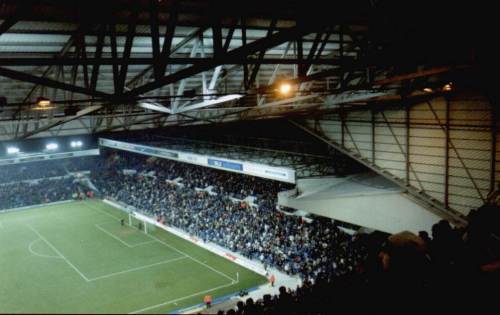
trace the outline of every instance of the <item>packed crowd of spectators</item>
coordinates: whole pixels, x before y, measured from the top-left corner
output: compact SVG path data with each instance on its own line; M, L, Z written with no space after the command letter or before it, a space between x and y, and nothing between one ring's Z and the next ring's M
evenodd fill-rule
M206 241L210 241L250 258L258 260L268 266L274 266L290 274L297 274L313 279L323 274L333 275L351 272L355 261L362 260L364 256L363 247L358 247L351 237L338 229L331 219L316 217L309 223L296 216L284 214L276 209L276 196L279 191L289 188L286 184L233 173L224 172L172 161L148 158L131 154L111 156L105 169L96 172L93 181L103 195L108 196L165 220L166 224L179 228ZM245 202L235 202L231 197L241 200L248 196L256 197L255 206ZM124 175L123 169L134 168L139 173ZM181 178L180 185L166 181ZM212 194L198 190L211 187Z
M268 294L257 300L249 298L244 302L239 300L235 308L217 312L221 315L292 314L327 314L343 310L354 312L367 308L374 308L384 312L422 311L443 309L450 312L470 310L480 313L497 306L500 278L500 205L490 203L469 214L469 223L466 229L452 228L448 222L443 220L433 226L431 237L422 231L419 236L409 232L402 232L388 237L375 233L362 235L360 241L369 249L367 258L358 265L353 272L328 278L320 277L313 283L307 280L295 289L280 287L277 295Z
M65 169L61 165L60 160L48 160L46 161L34 162L0 166L0 183L9 183L21 181L62 176L66 174Z
M462 304L474 299L467 293L472 289L484 299L496 300L487 289L500 284L500 194L492 194L484 206L470 212L468 228L454 228L444 219L432 227L432 236L422 231L418 235L408 232L388 236L379 232L351 236L343 232L337 223L322 217L311 216L312 220L304 220L300 217L286 214L276 209L277 192L291 188L288 184L130 153L105 151L104 158L85 159L83 163L65 163L65 171L92 169L91 179L101 194L133 206L165 222L200 238L212 242L290 274L299 274L304 284L292 290L282 287L278 296L266 295L261 299L237 303L237 309L228 310L225 314L327 314L343 305L352 311L364 303L382 303L382 309L397 300L420 305L415 299L429 303L452 302L446 298L451 295ZM51 179L60 166L42 167L35 162L29 166L0 167L2 182L7 184L0 184L0 210L70 199L81 189L73 178ZM257 197L252 205L242 200L249 196ZM20 182L22 179L45 178L34 182ZM15 180L4 180L6 175Z
M84 156L86 157L81 157L66 159L62 159L48 160L0 166L0 184L17 182L22 181L40 179L63 176L70 172L76 172L85 170L89 170L95 166L98 157L93 156Z
M0 185L0 210L22 207L46 203L67 200L71 199L74 193L79 191L78 185L74 183L74 178L65 178L63 179L43 179L32 183L24 182L20 182L4 185Z
M34 205L71 199L73 194L82 192L81 186L75 183L73 176L66 176L71 172L76 172L93 169L97 165L98 157L92 156L67 159L62 159L41 161L0 166L0 210ZM63 176L67 178L60 178Z

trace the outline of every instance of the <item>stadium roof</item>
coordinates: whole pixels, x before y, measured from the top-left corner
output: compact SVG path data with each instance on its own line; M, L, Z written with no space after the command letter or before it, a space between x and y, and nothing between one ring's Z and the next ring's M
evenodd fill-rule
M230 1L124 0L102 1L21 1L5 0L0 6L0 97L0 136L3 141L42 135L57 135L62 129L65 135L134 128L139 129L173 125L212 123L224 121L315 114L336 110L340 104L358 106L374 100L389 100L425 94L422 88L442 85L450 75L466 71L477 64L478 51L470 48L480 41L481 35L470 36L479 26L460 26L461 17L458 13L444 21L441 14L447 5L404 4L394 1L342 1L332 4L327 1ZM283 80L291 84L292 93L282 96L275 90ZM223 102L220 96L235 95L233 100ZM72 120L80 123L66 127Z

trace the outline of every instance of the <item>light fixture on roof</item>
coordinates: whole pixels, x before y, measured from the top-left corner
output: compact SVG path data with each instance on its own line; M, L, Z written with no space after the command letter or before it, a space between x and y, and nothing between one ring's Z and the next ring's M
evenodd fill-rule
M432 93L433 91L433 89L428 87L427 87L422 90L427 93Z
M48 99L44 97L38 97L37 100L37 105L41 107L47 107L51 105L51 101Z
M7 147L6 152L7 150L7 154L16 154L20 152L20 149L17 147Z
M448 82L450 83L444 85L443 87L443 91L451 91L453 87L453 83L452 82Z
M82 147L83 144L81 140L80 142L79 140L77 141L72 141L70 142L70 146L73 148L78 148Z
M290 94L292 90L292 85L290 83L286 82L282 82L279 86L278 90L281 95L286 96Z
M51 151L59 149L58 148L58 144L56 143L49 143L46 145L46 149Z
M54 108L55 107L51 106L52 104L50 99L43 97L38 97L36 100L36 106L32 109L39 110L46 110Z

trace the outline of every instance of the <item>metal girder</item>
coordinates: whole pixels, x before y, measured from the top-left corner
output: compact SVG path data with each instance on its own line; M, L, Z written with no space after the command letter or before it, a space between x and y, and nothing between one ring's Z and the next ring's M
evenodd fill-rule
M255 81L258 72L260 68L261 63L264 58L266 51L265 47L259 53L257 60L258 61L254 66L251 73L249 78L246 82L245 89L247 90L252 86ZM266 36L267 37L271 36L275 28L277 23L277 19L272 19Z
M7 31L27 14L30 7L32 1L23 1L25 2L20 4L20 5L14 13L3 21L0 25L0 36Z
M11 17L11 18L4 20L0 26L0 36L7 31L15 24L19 21L19 17Z
M65 83L42 77L38 77L33 75L18 71L0 67L0 76L8 77L8 78L21 81L28 82L40 85L54 88L76 93L92 96L92 97L110 99L111 95L103 92L95 91L91 91L90 89Z
M99 74L100 61L102 54L104 43L105 31L106 27L103 23L101 26L100 24L100 31L97 40L95 55L96 62L93 65L92 69L92 73L90 83L90 89L91 91L95 91L97 86L97 82Z
M124 94L127 96L135 96L146 93L172 83L216 67L217 66L227 63L227 60L242 58L262 50L270 48L310 33L319 27L317 25L310 25L306 26L298 27L297 26L278 32L268 37L256 40L243 46L224 53L219 57L190 67L179 71L171 75L165 76L160 79L143 85Z
M160 58L160 40L159 33L158 8L158 1L154 0L150 0L149 3L149 10L150 8L149 15L150 27L151 37L152 51L153 59L158 62ZM155 78L159 78L160 77L157 64L155 63L153 70Z
M125 82L127 74L130 56L136 28L138 16L138 8L136 8L133 13L127 29L127 33L125 45L123 53L122 63L120 67L119 76L118 78L113 78L118 81L115 86L115 94L119 95L123 94L123 90L125 86Z
M202 41L198 40L194 42L190 53L190 57L192 57L196 56L197 52ZM187 78L186 78L182 80L181 81L177 90L176 96L177 95L179 98L183 94L186 83ZM172 110L176 110L179 104L179 101L177 97L172 104Z
M451 71L451 70L455 69L455 67L445 66L443 67L437 67L430 69L410 73L402 74L395 76L383 79L373 82L373 85L386 85L391 83L423 77L434 75Z
M15 138L18 139L24 139L44 131L48 130L52 128L66 123L73 120L81 118L81 117L89 114L99 110L104 106L101 105L93 105L95 106L90 106L80 111L74 116L67 117L59 119L53 122L29 132L24 133L22 136Z
M156 61L154 57L131 57L125 60L125 58L105 57L99 57L92 58L79 59L67 57L47 58L0 58L0 66L61 66L84 65L122 65L126 63L129 65L154 65ZM226 56L223 60L211 57L196 57L192 58L186 57L169 57L162 59L166 64L177 65L203 65L209 62L218 62L223 61L223 64L232 65L237 65L246 64L250 65L269 64L298 64L303 63L309 65L313 64L318 65L326 65L337 66L341 64L338 59L315 59L308 61L293 57L284 58L280 57L276 58L265 58L243 57L239 56L235 57Z
M165 74L165 70L168 63L168 60L167 60L171 53L172 43L174 35L177 22L178 14L177 10L178 8L178 1L174 1L172 9L170 11L170 16L169 21L167 25L166 32L164 38L162 49L159 60L157 60L158 64L157 69L155 73L155 79L161 78Z
M113 59L116 60L118 59L117 46L115 24L109 24L108 27L110 35L109 34L110 38L111 54ZM119 75L119 70L118 63L113 63L112 68L113 75L114 91L117 91L118 89L117 83L117 79ZM102 58L101 60L101 65L102 63Z
M428 208L432 211L436 211L444 217L448 219L455 224L459 226L465 226L467 222L462 215L457 212L447 208L440 202L431 198L429 198L419 190L413 187L408 185L400 179L392 175L385 170L373 164L367 159L363 158L358 154L353 153L341 145L331 140L329 140L307 127L293 120L288 121L295 126L311 135L327 144L340 152L348 156L359 163L367 167L376 173L386 178L399 186L412 196L425 203Z
M212 35L213 50L213 54L216 58L217 57L223 53L222 36L222 34L220 22L217 18L212 23L212 31L213 37Z
M279 69L280 64L277 64L273 70L273 71L269 79L268 84L269 85L273 84L275 80L277 73ZM285 58L289 51L291 46L291 42L289 42L286 47L281 57L283 59ZM258 104L256 105L260 106L265 103L264 102L266 97L264 94L258 101Z
M440 128L444 133L447 141L446 146L447 144L447 150L452 150L460 163L471 183L473 187L480 199L485 203L486 199L481 192L478 184L473 176L472 177L471 171L467 166L459 151L455 145L453 140L447 134L449 131L449 127L447 130L446 121L444 125L430 101L427 101L426 104L428 105L429 109L433 115L434 119L437 121Z
M199 37L199 35L204 33L203 32L208 28L206 25L205 27L201 27L191 33L187 36L173 48L171 48L170 55L174 53L188 43L194 39ZM154 66L150 65L145 69L131 79L126 85L129 88L133 87L136 84L149 73L153 70ZM171 60L169 60L165 61L169 64L173 64ZM151 64L153 63L148 63Z

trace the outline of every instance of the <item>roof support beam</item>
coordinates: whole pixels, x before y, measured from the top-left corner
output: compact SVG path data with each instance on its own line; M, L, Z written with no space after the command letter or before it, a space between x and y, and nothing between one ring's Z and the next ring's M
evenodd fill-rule
M92 71L90 86L91 91L95 91L96 90L99 73L100 61L102 55L104 40L104 32L106 27L103 23L100 27L100 31L97 40L96 50L95 55L96 62L93 64Z
M160 42L159 33L158 10L158 1L154 0L150 0L149 7L150 8L149 15L150 27L152 46L152 51L153 59L155 60L155 64L153 66L153 70L155 78L159 78L159 72L158 65L160 58Z
M261 62L264 58L266 51L264 47L259 53L258 57L258 61L254 66L250 75L250 77L245 88L247 90L252 86L255 81L258 72L260 68ZM271 36L274 31L275 28L277 23L277 19L272 19L267 34L266 38L267 37Z
M213 68L226 63L226 59L233 59L244 58L253 53L276 46L296 38L301 37L312 32L313 30L319 26L313 25L306 25L308 26L297 27L293 27L276 33L268 37L263 38L247 44L223 54L222 56L179 71L171 75L165 76L160 79L153 82L147 83L124 94L127 96L136 96L160 88L164 86Z
M178 14L177 9L178 11L178 1L174 1L172 9L170 11L170 15L165 35L162 49L158 66L157 72L155 75L155 79L159 79L161 77L165 74L165 70L168 63L167 58L170 56L172 48L172 43L174 35L177 22Z
M194 39L199 37L199 35L204 33L203 32L209 27L201 27L191 33L187 36L180 42L177 45L171 49L170 54L171 55L173 54L178 50ZM143 78L150 78L147 76L155 66L151 65L132 78L126 85L129 89L135 85ZM171 61L167 59L167 64L171 63Z
M32 131L26 133L15 139L25 139L29 137L52 128L80 118L91 113L95 112L99 110L104 106L100 105L93 105L95 106L91 106L79 111L75 116L71 116L59 119L55 121L44 126L38 128Z
M94 57L95 58L78 59L66 57L52 58L0 58L0 66L61 66L84 65L92 65L96 64L103 65L119 65L125 62L125 58L104 57L100 58ZM306 61L294 57L284 58L265 58L259 59L251 56L245 57L238 56L236 57L228 57L224 60L224 64L240 65L243 64L251 65L262 64L298 64L303 63L321 65L341 65L339 59L314 59L310 61ZM208 57L203 58L199 57L193 58L183 57L173 57L163 59L167 64L188 65L198 65L213 61L222 61L218 58ZM128 65L154 65L156 61L154 58L136 58L132 57L127 59ZM112 43L111 48L114 49Z
M129 62L128 61L130 57L131 51L132 46L135 35L136 26L138 17L138 7L134 11L129 24L128 23L127 35L124 49L123 53L122 64L120 68L119 76L116 87L115 91L115 95L119 95L123 94L123 90L125 85L126 75L127 75Z
M439 202L426 197L417 189L411 186L406 185L406 183L391 175L385 170L373 164L366 159L360 158L358 154L354 154L352 151L347 149L335 142L330 140L307 127L293 120L289 120L289 122L299 128L332 147L336 150L346 155L367 167L376 173L386 178L406 190L408 194L424 202L431 211L435 211L439 213L444 217L445 217L459 226L463 226L467 224L467 222L462 215L457 212L447 208Z
M89 89L61 82L46 78L34 76L30 74L1 67L0 68L0 76L7 77L11 79L21 81L28 82L44 86L50 87L67 91L92 96L92 97L109 99L112 95L102 92L96 91L92 91Z

